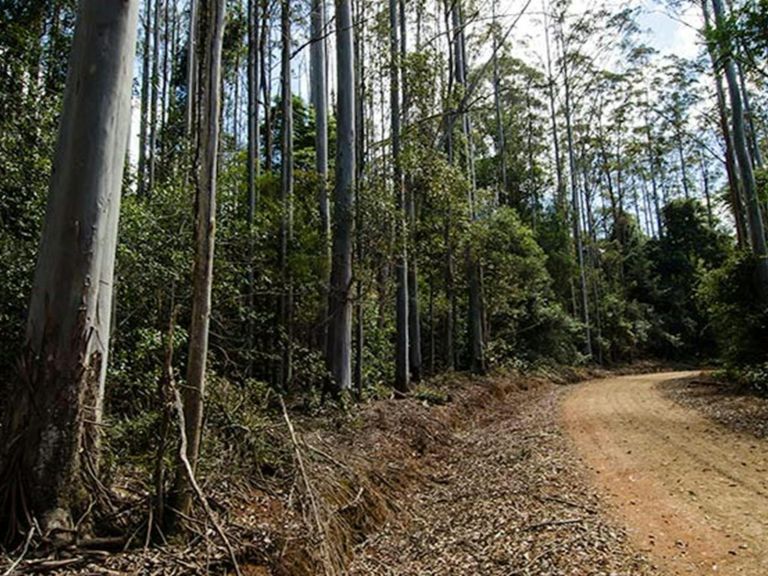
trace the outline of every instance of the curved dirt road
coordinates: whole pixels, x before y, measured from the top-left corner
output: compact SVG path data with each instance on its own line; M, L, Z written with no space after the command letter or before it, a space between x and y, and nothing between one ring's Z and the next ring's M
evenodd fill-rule
M665 573L672 575L735 574L763 576L768 573L768 442L732 432L665 398L658 389L658 383L697 374L679 372L630 376L592 381L576 386L565 398L562 408L563 421L578 451L594 473L594 479L620 520L626 525L635 546L650 556Z

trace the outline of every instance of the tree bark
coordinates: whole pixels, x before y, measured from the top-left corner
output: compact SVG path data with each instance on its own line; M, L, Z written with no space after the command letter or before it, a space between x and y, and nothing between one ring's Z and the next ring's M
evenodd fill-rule
M760 294L764 302L768 301L768 251L760 207L745 128L742 101L734 63L725 47L721 47L719 56L723 66L731 103L732 123L735 153L741 175L741 179L746 199L749 229L753 253L758 257L757 270ZM712 0L716 25L719 28L724 25L724 12L722 0Z
M122 182L131 115L130 102L139 3L116 0L82 0L79 6L44 223L27 321L25 351L21 365L21 379L12 393L6 416L2 474L3 529L16 530L15 522L23 519L24 501L45 529L77 529L72 520L85 512L91 499L86 478L97 475L104 389L110 335L114 269Z
M351 368L352 306L350 295L352 279L352 260L354 236L356 156L354 48L351 0L336 0L336 48L338 97L337 104L337 136L333 217L333 234L331 276L329 296L329 314L330 320L326 356L328 368L338 391L350 389L352 380Z
M216 189L220 116L221 82L221 64L225 17L225 0L204 0L205 41L201 77L200 119L197 156L199 164L195 171L196 196L195 255L193 274L193 294L186 385L184 389L184 414L187 443L186 456L194 472L197 465L201 445L212 289L215 235ZM194 494L182 462L178 462L174 495L176 509L183 515L188 515L193 501Z
M355 183L356 202L354 203L355 223L355 266L361 268L363 264L363 214L360 203L364 172L366 168L366 162L365 97L366 92L365 77L365 20L362 15L361 8L362 1L358 1L355 10L354 54L355 84L356 88L355 97L355 140L356 144ZM355 320L356 324L355 335L355 347L354 384L357 391L358 400L362 398L363 383L364 323L363 294L363 282L358 278L356 285Z
M248 110L247 114L248 130L247 175L248 210L247 215L248 235L247 293L246 298L247 318L247 367L246 371L249 376L253 376L253 361L255 330L255 272L254 268L255 248L255 214L258 201L257 180L260 174L260 133L259 116L260 62L258 49L260 44L259 11L259 0L248 0L248 66L247 70L248 92Z
M139 153L137 175L137 191L139 195L144 195L147 188L147 158L148 136L150 92L150 54L152 11L152 0L146 0L144 12L144 33L142 53L141 102L139 136Z
M291 76L291 13L290 0L281 0L281 112L282 116L281 137L281 208L282 212L280 231L280 267L283 283L280 307L282 336L284 340L281 344L282 352L280 382L284 387L292 381L293 373L293 310L294 300L292 275L288 260L293 240L293 125L293 110Z
M573 233L576 246L581 295L582 317L585 329L585 349L587 357L592 358L592 350L589 308L589 299L581 231L581 219L580 196L578 189L575 159L573 147L573 132L571 118L570 84L568 74L568 54L561 27L560 32L562 44L563 72L563 78L565 94L565 111L570 182L571 186L572 200ZM621 212L621 203L619 208Z
M312 0L311 16L310 61L310 93L312 105L315 115L315 168L318 179L318 204L320 219L320 235L323 252L323 281L330 276L331 263L332 257L331 253L330 208L328 193L328 128L327 79L327 61L325 35L326 21L326 12L325 0ZM327 327L326 319L328 311L325 304L320 307L319 328L320 340L327 349ZM323 290L321 302L328 303L327 290Z
M150 132L148 150L149 157L148 178L146 193L151 194L155 184L157 157L158 110L159 96L159 76L160 54L160 34L162 15L162 0L155 0L154 10L155 8L153 35L152 69L151 86L150 113Z
M737 168L732 135L728 121L728 113L722 76L717 64L717 45L711 41L707 41L706 46L710 58L715 84L718 108L718 118L725 146L725 163L731 201L731 207L734 217L738 246L742 248L746 247L748 240L742 200L742 193ZM707 0L702 0L702 7L705 27L710 28L711 22Z
M399 34L399 8L397 0L389 0L390 40L390 135L393 169L393 183L396 208L395 223L396 313L396 347L395 370L395 389L402 393L407 392L410 382L408 299L408 274L406 210L405 192L400 153L401 119L400 67L401 69Z

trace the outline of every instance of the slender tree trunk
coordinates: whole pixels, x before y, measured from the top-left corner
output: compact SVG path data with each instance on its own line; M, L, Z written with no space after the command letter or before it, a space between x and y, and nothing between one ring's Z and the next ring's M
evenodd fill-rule
M547 7L544 7L544 28L546 49L547 69L548 81L547 81L553 145L554 147L554 160L556 172L556 181L557 185L555 202L561 217L565 220L566 208L566 193L560 149L559 134L557 123L557 112L555 94L555 80L552 72L551 55L549 35L549 27L547 19Z
M408 248L410 255L408 259L408 330L410 377L412 381L418 382L422 379L423 365L421 327L421 315L419 299L418 270L416 240L417 215L416 202L416 192L413 180L410 174L405 177L405 190ZM407 54L407 29L405 0L399 0L400 32L400 58L403 63ZM406 135L408 131L410 97L404 70L402 75L402 112L404 120Z
M154 8L155 12L154 18L153 37L152 68L150 109L150 124L148 180L146 193L151 194L155 184L157 153L157 141L159 90L160 38L160 33L162 17L162 0L155 0Z
M291 75L291 15L290 0L281 0L281 112L282 116L281 137L281 207L282 211L280 233L280 266L282 277L281 313L282 345L282 355L280 381L283 386L287 386L292 380L293 374L293 312L294 300L293 280L288 259L293 239L293 114Z
M88 479L97 476L104 390L112 314L114 267L122 182L130 122L131 85L136 43L138 3L115 0L80 0L45 217L29 309L20 381L11 393L5 421L0 484L3 539L15 538L31 513L40 520L42 529L77 530L74 520L82 517L93 502Z
M657 169L656 154L650 122L646 113L645 120L645 129L646 135L649 170L651 178L652 191L652 195L659 237L663 236L663 224L659 202L659 198L656 171Z
M152 0L146 0L144 12L144 33L142 55L141 105L140 114L139 145L139 151L137 181L137 193L142 196L147 192L147 159L148 137L150 94L150 55L152 8Z
M400 131L401 117L400 72L401 68L398 14L399 9L397 0L389 0L390 36L390 134L393 169L393 185L396 206L395 227L396 275L397 292L396 297L396 348L395 371L395 389L402 393L407 392L410 381L408 298L409 291L408 285L407 232L407 211L400 153Z
M247 375L253 376L253 361L255 330L255 272L254 268L255 250L255 216L258 199L257 179L260 175L260 130L258 109L260 70L259 47L260 43L259 32L259 0L248 0L248 66L247 70L248 92L248 111L247 116L248 128L247 175L248 211L247 215L248 237L247 294L246 298L247 316Z
M678 157L680 163L681 179L684 192L684 196L686 199L690 199L690 191L689 189L687 164L684 151L682 132L681 128L678 126L676 130L676 134ZM677 122L681 122L680 118Z
M577 259L579 267L579 276L581 295L582 317L585 328L585 349L587 357L592 358L592 349L589 310L589 299L586 276L581 229L581 220L580 197L577 184L571 116L570 84L568 74L568 53L561 32L561 40L563 40L563 78L565 94L565 111L568 151L570 179L572 196L573 224L573 231L577 254Z
M356 140L355 119L355 87L353 33L351 0L336 0L336 50L338 95L337 118L336 185L334 191L332 260L329 305L330 322L327 343L327 364L338 391L351 388L351 350L352 304L350 296L352 277L352 263L354 236L356 156L355 151Z
M310 75L311 84L310 93L312 105L315 115L315 167L318 178L318 201L320 220L320 235L324 253L322 278L324 282L329 277L332 257L331 252L330 208L328 193L328 138L327 65L325 35L326 20L325 9L325 0L312 0L311 18ZM320 316L318 321L320 340L327 350L327 309L324 304L320 309ZM329 303L327 290L324 291L320 302Z
M499 162L499 177L496 184L495 205L498 206L502 197L508 193L508 179L506 163L505 142L504 126L502 120L500 89L501 80L500 79L498 57L498 34L496 16L496 0L492 0L493 52L493 74L495 118L497 135L496 142L496 152Z
M702 181L702 186L704 194L706 210L707 210L707 218L709 227L714 229L714 221L712 209L710 189L710 184L709 173L706 161L705 160L703 152L700 152L699 159Z
M170 73L169 64L173 54L173 29L175 21L175 10L171 12L171 0L166 0L164 8L163 56L162 61L162 85L160 111L160 132L163 136L161 142L161 149L159 153L160 157L167 162L167 150L166 145L167 139L164 134L166 123L168 108L168 99L170 88ZM165 169L163 174L167 173L167 169Z
M731 103L732 121L735 153L741 175L741 179L747 203L747 212L752 249L758 260L757 266L759 289L764 301L768 301L768 252L761 212L745 129L742 102L734 64L726 49L722 49L720 55L723 65ZM712 0L717 28L724 26L724 12L722 0Z
M728 121L728 113L722 76L717 64L717 46L713 41L707 41L707 50L711 61L716 90L719 122L725 145L725 162L731 200L730 204L734 217L738 246L744 248L747 244L747 234L742 197L741 185L738 174L734 149L733 138ZM709 29L711 22L707 0L702 0L702 7L705 26Z
M363 263L363 213L360 202L364 173L366 166L366 152L365 107L366 88L365 81L365 19L362 14L360 0L355 9L354 59L356 82L355 105L356 168L355 189L356 196L355 209L355 265L358 269L362 269ZM364 324L363 293L363 282L358 278L356 285L355 316L356 314L354 381L358 399L362 399L363 381Z
M195 256L192 283L192 308L186 381L184 392L184 416L187 441L186 457L194 471L198 461L202 436L204 401L213 279L218 151L219 141L221 86L221 64L225 19L225 0L203 0L205 29L203 59L201 70L201 93L197 145L198 164L195 168L196 178ZM173 508L182 515L189 515L193 499L192 487L183 464L180 460L177 464Z
M762 168L763 164L762 155L760 148L751 105L749 92L743 72L741 63L737 60L736 63L740 87L743 95L743 105L748 137L748 141L750 152L753 162L754 168Z
M195 123L195 112L197 109L197 76L198 72L197 55L198 2L201 0L189 0L189 24L187 50L187 65L186 88L187 92L186 111L186 131L188 138L192 135Z
M271 173L273 166L273 140L272 117L272 103L271 99L272 89L271 75L272 65L272 61L270 37L271 34L269 4L268 0L263 0L262 7L262 23L261 44L260 48L264 115L264 142L265 170Z
M486 369L484 348L482 286L481 282L482 274L477 256L469 247L464 253L468 284L468 327L470 362L470 369L475 373L483 373ZM452 21L454 33L454 62L457 86L467 87L467 67L463 26L463 20L460 3L456 3L452 10ZM475 202L476 183L474 165L471 123L468 113L464 110L460 110L462 130L465 141L465 149L467 169L470 182L468 200L470 220L475 221L477 217Z

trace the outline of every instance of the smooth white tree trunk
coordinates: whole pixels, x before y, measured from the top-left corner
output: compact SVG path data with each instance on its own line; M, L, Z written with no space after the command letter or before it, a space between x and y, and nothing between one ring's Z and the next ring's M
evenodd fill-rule
M21 381L14 395L7 424L3 475L17 475L32 511L48 528L71 528L73 516L82 513L90 500L85 478L98 472L99 440L111 321L114 270L121 191L130 119L131 86L135 53L138 3L119 0L80 0L40 249L36 267L26 332L26 352L23 360Z
M329 371L338 390L346 390L351 387L352 377L351 363L352 343L352 302L350 297L352 278L352 260L354 237L356 156L354 51L351 0L338 0L336 4L336 49L338 98L337 102L336 177L333 208L333 232L331 276L329 299L329 327L326 358Z

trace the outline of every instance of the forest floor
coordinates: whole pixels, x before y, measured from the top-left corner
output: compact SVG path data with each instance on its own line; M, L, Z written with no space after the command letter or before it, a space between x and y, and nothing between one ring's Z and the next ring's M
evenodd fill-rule
M372 575L593 576L762 575L768 574L768 444L764 439L768 400L732 393L691 372L620 376L599 372L561 370L534 374L501 373L484 379L452 374L416 389L408 398L373 401L348 414L304 415L298 406L274 413L269 439L283 456L284 469L270 480L244 477L245 470L230 466L209 474L204 488L235 548L244 576ZM76 550L50 557L30 557L17 564L19 573L44 572L62 574L232 574L226 551L205 520L191 542L98 555ZM603 378L570 385L563 384L597 376ZM9 566L0 560L0 574Z
M754 397L719 393L716 386L701 381L697 373L652 374L595 380L577 386L565 397L562 407L563 422L578 452L590 468L593 482L604 496L613 518L627 527L633 547L648 556L668 575L737 574L760 576L768 573L768 445L760 437L764 424L756 415L766 415L766 402Z
M572 388L547 385L508 395L504 401L487 405L486 410L478 414L475 422L454 433L446 450L432 464L432 483L419 486L406 496L408 514L388 524L358 547L350 571L352 575L580 575L636 575L657 574L655 567L641 554L633 550L619 520L611 517L603 505L586 469L576 455L559 418L561 403Z

